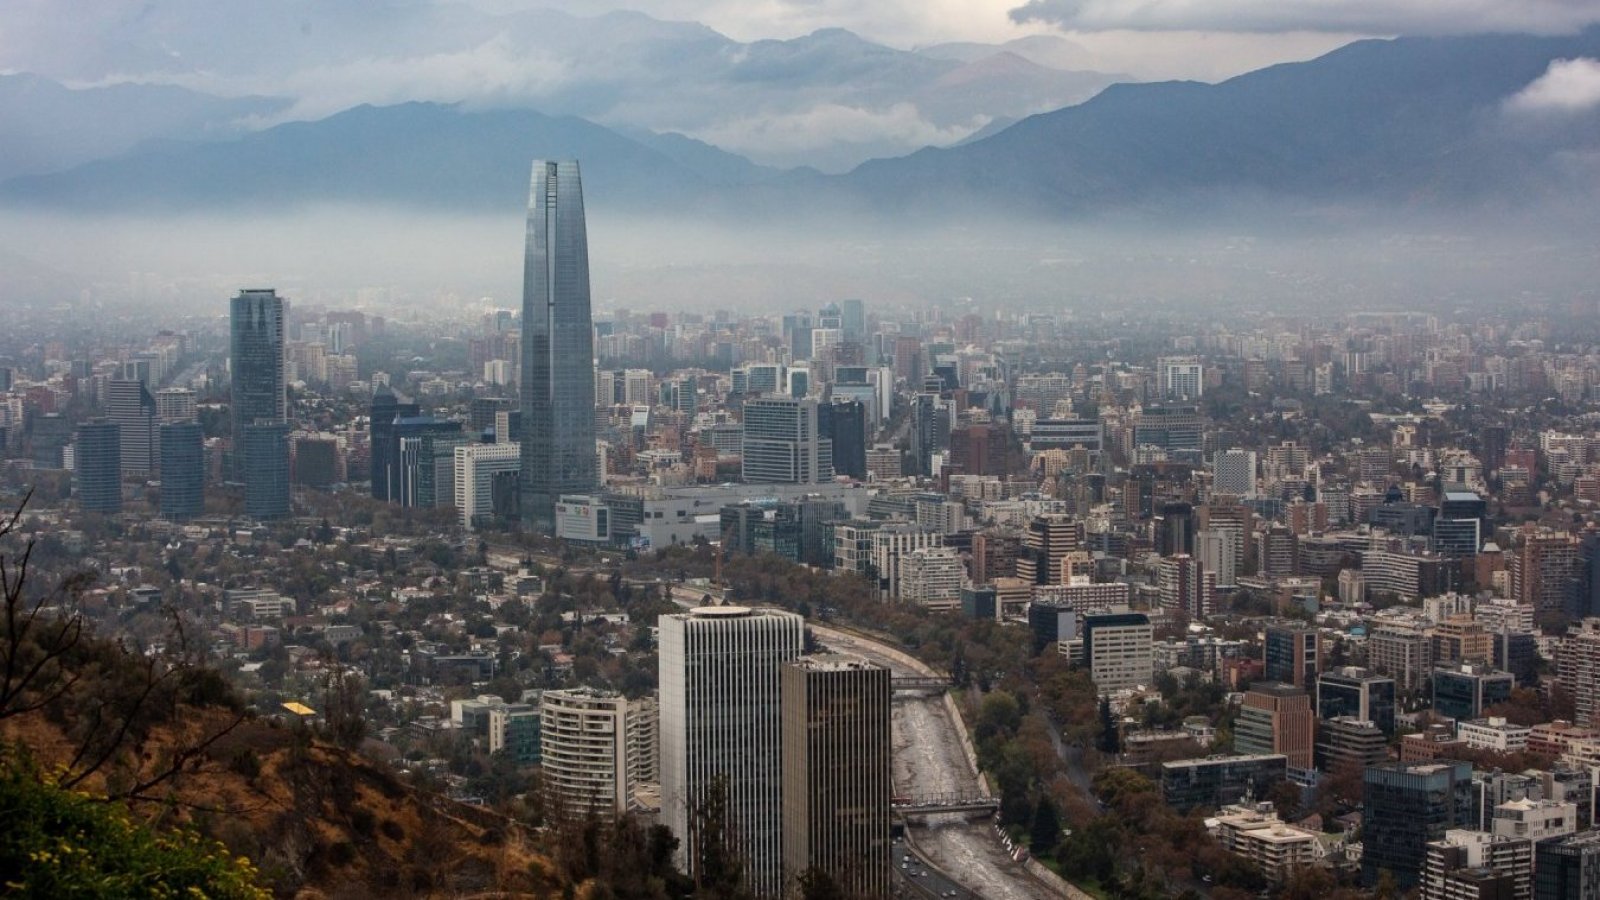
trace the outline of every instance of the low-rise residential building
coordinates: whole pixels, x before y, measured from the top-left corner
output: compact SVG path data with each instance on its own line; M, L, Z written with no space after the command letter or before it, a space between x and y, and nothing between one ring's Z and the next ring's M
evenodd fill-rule
M1254 865L1268 882L1275 885L1285 883L1296 869L1314 864L1320 857L1322 848L1316 833L1284 822L1273 812L1270 804L1261 804L1255 807L1230 807L1220 811L1214 820L1208 820L1208 826L1224 847Z
M1578 830L1578 814L1576 805L1569 802L1550 800L1523 799L1505 802L1496 806L1491 824L1491 832L1498 836L1530 840L1536 842L1573 833Z
M1442 840L1428 842L1420 885L1422 900L1494 900L1501 897L1526 898L1531 896L1533 853L1532 841L1463 829L1449 829Z
M1509 722L1503 717L1490 717L1457 722L1457 737L1469 748L1491 750L1504 753L1520 751L1526 749L1531 728Z

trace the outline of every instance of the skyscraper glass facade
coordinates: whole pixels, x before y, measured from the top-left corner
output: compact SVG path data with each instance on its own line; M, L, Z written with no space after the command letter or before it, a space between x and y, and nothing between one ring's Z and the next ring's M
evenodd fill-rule
M203 512L204 500L203 496L205 469L204 434L202 426L197 423L188 422L162 425L159 430L159 443L161 478L161 488L159 508L161 517L171 521L180 521L197 517Z
M84 424L77 430L75 444L75 488L81 508L86 511L113 513L121 511L121 452L120 429L116 423L102 421Z
M230 345L233 458L233 481L246 481L250 463L243 429L253 424L285 422L287 418L287 402L284 345L285 303L272 289L243 290L231 301L231 341Z
M243 446L250 465L245 473L245 514L253 518L263 520L286 518L290 513L290 467L288 447L288 424L255 424L244 427Z
M533 528L552 534L558 496L589 491L598 483L594 412L594 357L586 231L580 172L577 162L534 161L526 238L521 381L522 427L521 515Z

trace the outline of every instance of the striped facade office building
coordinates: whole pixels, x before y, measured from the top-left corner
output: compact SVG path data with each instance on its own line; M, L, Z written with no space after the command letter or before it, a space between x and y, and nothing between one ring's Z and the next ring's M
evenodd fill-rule
M784 665L800 656L804 643L804 619L792 613L720 605L659 617L660 743L662 820L680 840L679 864L692 871L700 853L693 815L724 784L729 831L737 834L747 868L747 885L758 898L777 898L783 896L782 833L783 772L780 673Z
M782 789L784 881L792 886L809 870L827 874L847 897L884 898L891 896L891 674L888 669L857 658L830 654L800 658L783 666L781 674L783 785Z

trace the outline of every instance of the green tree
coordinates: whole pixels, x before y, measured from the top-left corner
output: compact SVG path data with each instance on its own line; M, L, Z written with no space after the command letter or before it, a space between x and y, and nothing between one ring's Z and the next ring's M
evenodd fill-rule
M732 819L727 776L719 774L708 784L702 796L690 809L689 836L695 897L710 900L744 900L753 896L746 887L744 857Z
M1100 738L1097 746L1102 752L1113 755L1120 753L1120 736L1117 722L1111 707L1109 697L1101 697L1099 704L1099 714L1101 726Z
M1021 708L1015 696L1005 690L995 690L985 696L981 705L977 723L977 736L980 741L991 736L1010 734L1014 733L1021 723Z
M1122 836L1115 819L1107 815L1093 818L1085 827L1077 829L1061 844L1057 857L1067 877L1074 880L1088 880L1103 885L1109 884L1113 876Z
M1059 814L1053 799L1046 793L1040 799L1035 809L1030 829L1030 851L1036 855L1048 855L1053 853L1061 840L1061 824Z
M801 900L850 900L850 896L829 873L820 868L812 867L800 874L797 878Z
M160 834L134 820L123 806L48 785L25 764L14 759L0 768L0 808L6 812L7 826L0 830L0 866L8 896L98 898L186 896L264 900L272 895L256 884L257 874L246 858L231 856L224 847L183 829Z

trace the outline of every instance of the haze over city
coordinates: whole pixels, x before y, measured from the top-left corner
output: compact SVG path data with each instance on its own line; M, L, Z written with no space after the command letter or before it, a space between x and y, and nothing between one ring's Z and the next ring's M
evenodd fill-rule
M1581 284L1591 261L1599 84L1593 3L1264 4L999 3L526 5L509 3L87 3L83 4L68 23L50 3L12 4L0 31L0 104L11 139L0 153L1 300L126 302L131 278L192 309L232 283L263 279L319 291L378 288L431 306L439 297L515 297L519 171L529 153L585 158L594 174L597 301L690 308L723 294L771 308L844 290L840 268L867 293L913 285L913 299L979 298L1007 305L1137 296L1150 259L1188 258L1215 294L1175 299L1199 303L1234 295L1285 305L1367 295L1378 305L1494 301L1510 288L1546 292ZM1399 35L1413 42L1318 58L1353 42ZM1276 278L1338 286L1316 296L1271 285ZM1431 246L1414 271L1384 248ZM1055 279L1061 260L1084 262L1086 278ZM1494 277L1452 278L1491 258ZM1212 109L1214 129L1184 112ZM1146 86L1095 96L1112 83Z
M0 811L0 868L8 897L511 897L607 900L1600 900L1600 0L544 0L11 0L0 13Z

